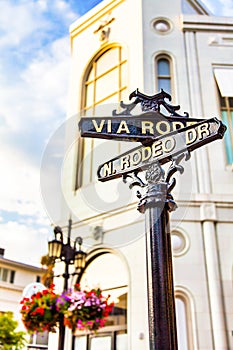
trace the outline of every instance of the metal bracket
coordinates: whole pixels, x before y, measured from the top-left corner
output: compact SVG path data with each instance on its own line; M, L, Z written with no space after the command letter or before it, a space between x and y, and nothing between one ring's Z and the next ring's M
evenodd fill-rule
M135 172L124 175L123 176L123 182L126 183L127 183L127 178L130 178L131 179L131 183L129 184L129 188L131 189L135 186L145 187L147 184L143 182L143 180L138 176L138 172L136 170Z
M190 152L186 151L174 157L173 156L172 162L169 168L167 173L166 180L165 180L168 184L168 193L170 193L174 188L176 184L176 180L177 179L171 177L178 171L181 175L184 171L184 167L178 163L180 163L185 157L185 161L189 160L191 156ZM172 178L172 180L170 179ZM171 180L171 183L170 181Z

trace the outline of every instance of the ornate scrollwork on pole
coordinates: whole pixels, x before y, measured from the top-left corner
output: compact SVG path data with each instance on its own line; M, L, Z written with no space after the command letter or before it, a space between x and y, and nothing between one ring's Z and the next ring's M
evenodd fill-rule
M165 173L161 166L159 162L155 162L157 163L154 163L147 168L145 172L145 176L148 183L148 185L155 184L159 183L164 181L164 177Z
M132 103L128 104L123 103L123 101L120 102L120 107L125 110L121 111L123 112L117 113L115 109L112 113L113 116L122 115L131 115L131 111L136 107L136 105L140 103L142 111L145 112L151 111L160 112L161 106L163 106L171 116L174 116L178 118L187 118L190 116L189 115L186 111L183 116L177 113L177 112L180 108L179 104L175 106L169 104L164 100L167 99L171 102L171 95L166 92L162 89L161 88L161 92L151 96L143 94L137 89L133 92L129 95L129 99L135 98L135 99Z

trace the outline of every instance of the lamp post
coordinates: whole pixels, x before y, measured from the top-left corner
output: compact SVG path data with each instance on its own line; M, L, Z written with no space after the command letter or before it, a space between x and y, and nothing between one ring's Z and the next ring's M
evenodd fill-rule
M72 247L71 242L71 235L72 221L73 220L69 219L68 230L67 242L65 244L63 241L63 234L62 229L58 226L55 227L54 230L55 239L49 242L48 243L48 251L49 257L53 258L55 262L56 261L63 261L65 265L65 270L63 274L55 277L63 276L64 280L63 291L66 291L68 288L68 280L71 275L80 275L83 270L84 270L86 261L86 253L81 250L81 246L83 241L81 237L77 237ZM65 332L64 320L64 316L61 316L59 323L59 335L58 350L64 350ZM69 266L74 264L75 269L75 273L69 273ZM75 248L78 243L78 249Z

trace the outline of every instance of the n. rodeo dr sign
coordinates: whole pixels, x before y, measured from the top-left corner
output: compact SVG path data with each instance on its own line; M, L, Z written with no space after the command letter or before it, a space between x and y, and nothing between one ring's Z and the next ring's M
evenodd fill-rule
M99 181L105 181L116 178L131 172L143 170L147 166L158 161L161 165L171 160L175 156L186 151L192 151L197 148L212 141L223 137L226 127L216 118L211 118L211 119L200 122L182 129L178 129L175 133L161 136L155 140L150 144L146 146L140 146L122 154L118 157L112 159L99 166L97 173Z

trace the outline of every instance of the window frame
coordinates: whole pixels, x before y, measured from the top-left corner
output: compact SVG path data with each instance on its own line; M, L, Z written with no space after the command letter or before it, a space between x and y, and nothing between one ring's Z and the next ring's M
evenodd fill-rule
M0 282L14 284L15 279L16 271L3 266L1 266L0 269Z
M175 300L179 299L184 303L185 311L186 325L187 339L188 349L197 349L196 338L194 335L194 329L196 329L195 311L194 308L193 300L191 294L184 288L180 286L175 289Z
M80 111L84 116L87 110L92 111L92 116L95 111L95 107L106 101L113 96L117 96L118 104L122 99L122 93L127 90L127 85L122 85L122 67L127 67L127 57L123 57L123 50L125 53L125 48L118 43L112 43L106 45L100 49L96 55L92 58L85 69L82 80L81 89L81 96ZM93 175L93 152L91 152L90 166L89 177L87 184L84 181L84 175L82 169L79 170L79 166L82 162L84 158L85 146L85 139L79 137L78 144L75 179L75 191L76 191L83 186L94 182ZM105 76L115 70L116 68L118 72L118 88L112 93L106 96L98 101L95 100L96 90L96 83L101 77ZM113 49L118 49L118 60L116 64L111 67L98 76L96 73L96 65L98 64L98 60L106 53ZM92 82L94 84L93 89L93 100L91 105L86 106L86 102L87 98L86 94L87 88ZM89 138L90 145L90 149L93 150L95 141L92 137L91 141ZM94 74L93 78L89 82L88 78L94 68Z
M233 101L233 97L229 96L222 96L220 91L218 88L219 101L219 105L221 116L223 123L225 122L223 119L223 112L226 112L227 124L227 128L229 133L229 137L231 144L231 148L228 148L226 142L226 138L224 138L224 148L226 164L229 166L233 166L233 124L233 102L231 107L230 99L232 99L232 103Z
M29 343L27 345L27 349L31 349L32 350L37 349L41 349L48 350L49 338L49 332L45 331L45 332L35 334L31 334L30 336ZM40 339L44 337L46 337L47 342L46 343L48 344L40 344Z
M122 59L122 52L123 48L120 44L111 45L106 47L98 52L91 61L85 71L83 79L82 88L81 110L83 112L89 109L94 109L94 107L102 103L109 98L114 95L118 95L118 100L122 99L121 98L121 92L127 88L126 84L122 86L121 71L122 73L122 66L127 63L127 59ZM107 75L117 69L118 71L118 79L119 77L118 85L118 89L104 98L97 101L94 100L92 104L85 108L86 100L86 87L92 83L94 84L94 98L95 100L96 88L96 82L103 77ZM115 49L118 49L118 62L110 68L105 71L99 75L97 73L97 65L99 60L103 56L108 52ZM92 70L94 71L94 75L92 79L88 80L88 78Z
M129 294L129 284L125 285L121 285L113 288L110 287L106 289L102 289L104 293L104 291L108 291L120 288L128 287L127 294L127 299L126 304L127 302L126 315L126 324L107 325L104 327L99 329L97 335L90 332L83 333L83 331L77 330L75 334L72 337L72 350L75 350L75 342L76 338L80 337L85 336L87 337L86 342L86 350L90 350L90 339L97 336L101 336L105 335L107 336L111 336L111 350L117 350L116 345L117 333L122 332L129 335L128 330L128 316ZM85 269L91 264L97 259L102 256L107 254L116 255L119 259L121 258L110 249L104 248L106 249L98 249L92 252L87 258L86 265ZM84 270L82 274L77 277L76 283L81 283L81 280L84 275L85 270Z
M174 78L173 65L173 61L170 55L166 53L159 53L159 54L155 56L154 62L155 68L155 86L156 92L160 92L159 89L159 79L168 79L170 82L170 91L165 91L168 93L172 96L174 100ZM169 64L169 75L163 76L164 75L159 75L158 68L159 61L163 59L166 60L167 60Z
M85 334L80 332L80 334L76 335L73 336L72 343L72 350L75 350L75 344L76 338L86 336L86 349L84 350L91 350L91 339L97 337L106 336L110 336L111 338L111 349L109 350L117 350L116 345L117 347L117 341L116 343L118 333L123 332L128 335L127 330L127 325L126 327L122 326L111 326L107 327L103 327L105 328L103 329L98 330L98 334L97 335L89 333L87 333Z

